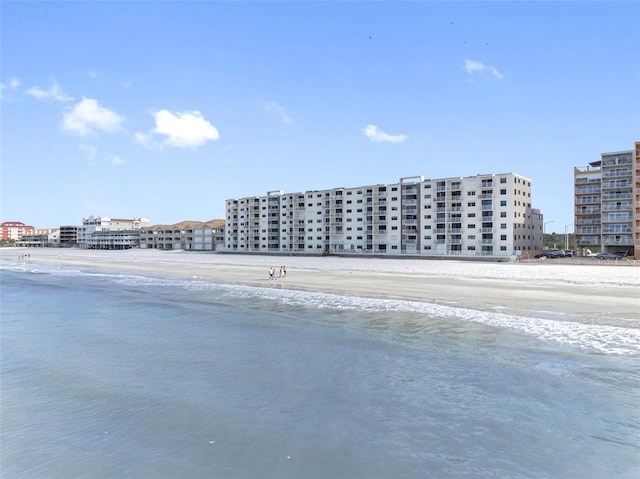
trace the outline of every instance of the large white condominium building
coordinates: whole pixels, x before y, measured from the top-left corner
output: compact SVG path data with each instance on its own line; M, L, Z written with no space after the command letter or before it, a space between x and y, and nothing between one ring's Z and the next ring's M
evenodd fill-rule
M543 219L540 211L531 207L531 181L515 173L479 175L465 178L425 179L421 176L401 178L398 183L285 194L281 191L270 191L265 195L226 200L225 251L244 253L331 254L420 255L461 255L512 256L528 250L541 250L543 245Z

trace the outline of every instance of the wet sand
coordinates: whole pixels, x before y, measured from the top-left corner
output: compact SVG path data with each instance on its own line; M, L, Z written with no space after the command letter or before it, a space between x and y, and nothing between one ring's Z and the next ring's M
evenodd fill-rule
M105 251L70 249L42 249L2 248L0 258L4 263L51 266L86 271L98 271L162 277L193 278L220 283L310 291L344 295L407 300L454 305L471 309L488 310L504 309L516 314L539 315L545 312L569 315L573 320L640 328L640 265L618 265L590 259L568 264L554 264L542 261L519 262L487 262L452 260L354 258L220 254L200 252L144 250ZM287 277L269 280L269 269L273 266L278 271L283 264L287 269Z

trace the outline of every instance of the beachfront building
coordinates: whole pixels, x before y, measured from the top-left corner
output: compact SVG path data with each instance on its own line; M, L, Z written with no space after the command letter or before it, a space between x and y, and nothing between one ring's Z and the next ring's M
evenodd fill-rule
M0 223L0 240L7 241L12 241L16 242L21 240L24 235L33 233L35 229L33 226L28 226L21 222L11 221L7 222Z
M97 217L91 216L87 218L83 218L83 224L77 229L77 240L78 244L81 248L94 249L127 249L139 246L140 229L149 225L149 218L120 219L105 217Z
M436 256L444 255L493 256L511 256L543 248L543 218L540 211L531 207L531 180L513 173L425 180L422 176L401 178L398 183L284 194L281 190L268 191L266 195L226 200L225 251L250 253L413 255Z
M145 249L150 248L154 249L173 250L213 251L224 246L224 231L225 221L221 219L217 219L206 222L194 221L185 221L172 225L156 225L142 228L140 234L140 248Z
M72 247L77 245L78 239L78 226L74 225L68 225L64 226L60 226L60 235L59 246L64 247Z
M60 228L47 228L45 229L35 229L32 233L24 235L19 243L20 246L31 247L55 247L59 246L60 234Z
M588 251L608 252L631 257L640 256L640 142L635 142L635 150L601 153L601 159L590 163L585 167L574 167L574 199L575 211L574 232L577 254L584 255Z

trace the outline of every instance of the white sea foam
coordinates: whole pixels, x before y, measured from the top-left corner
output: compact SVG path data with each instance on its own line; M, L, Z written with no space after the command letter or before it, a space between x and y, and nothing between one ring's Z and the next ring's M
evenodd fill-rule
M290 306L323 309L339 309L363 312L407 312L420 314L428 318L445 318L476 322L500 328L507 328L518 331L545 341L550 341L578 348L607 354L626 355L640 355L640 330L628 328L595 324L585 324L575 321L550 319L541 317L516 315L497 311L484 311L447 305L399 300L392 300L343 296L332 294L239 286L225 286L236 297L252 297L279 301Z
M553 318L554 312L537 311L534 315L524 316L505 312L503 308L491 311L486 311L443 304L347 296L326 293L237 285L219 284L195 278L190 279L158 278L138 275L101 273L63 269L45 265L13 264L2 263L1 268L19 272L48 273L60 275L84 275L103 278L121 285L138 286L151 286L201 291L217 290L232 298L252 298L279 302L290 307L343 310L363 312L391 312L414 313L422 315L426 318L446 318L480 323L494 327L511 329L537 338L543 341L550 341L584 350L590 350L606 354L625 355L640 355L640 330L609 325L595 324L587 324L564 317Z

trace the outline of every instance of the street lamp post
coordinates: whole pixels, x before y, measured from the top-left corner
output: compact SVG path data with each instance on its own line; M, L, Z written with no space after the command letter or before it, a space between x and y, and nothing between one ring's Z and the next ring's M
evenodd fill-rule
M571 226L573 226L573 224L568 224L566 225L565 226L565 250L568 250L568 232L567 228Z
M545 240L546 228L546 224L549 224L554 222L554 220L552 220L543 223L543 251L545 248Z

